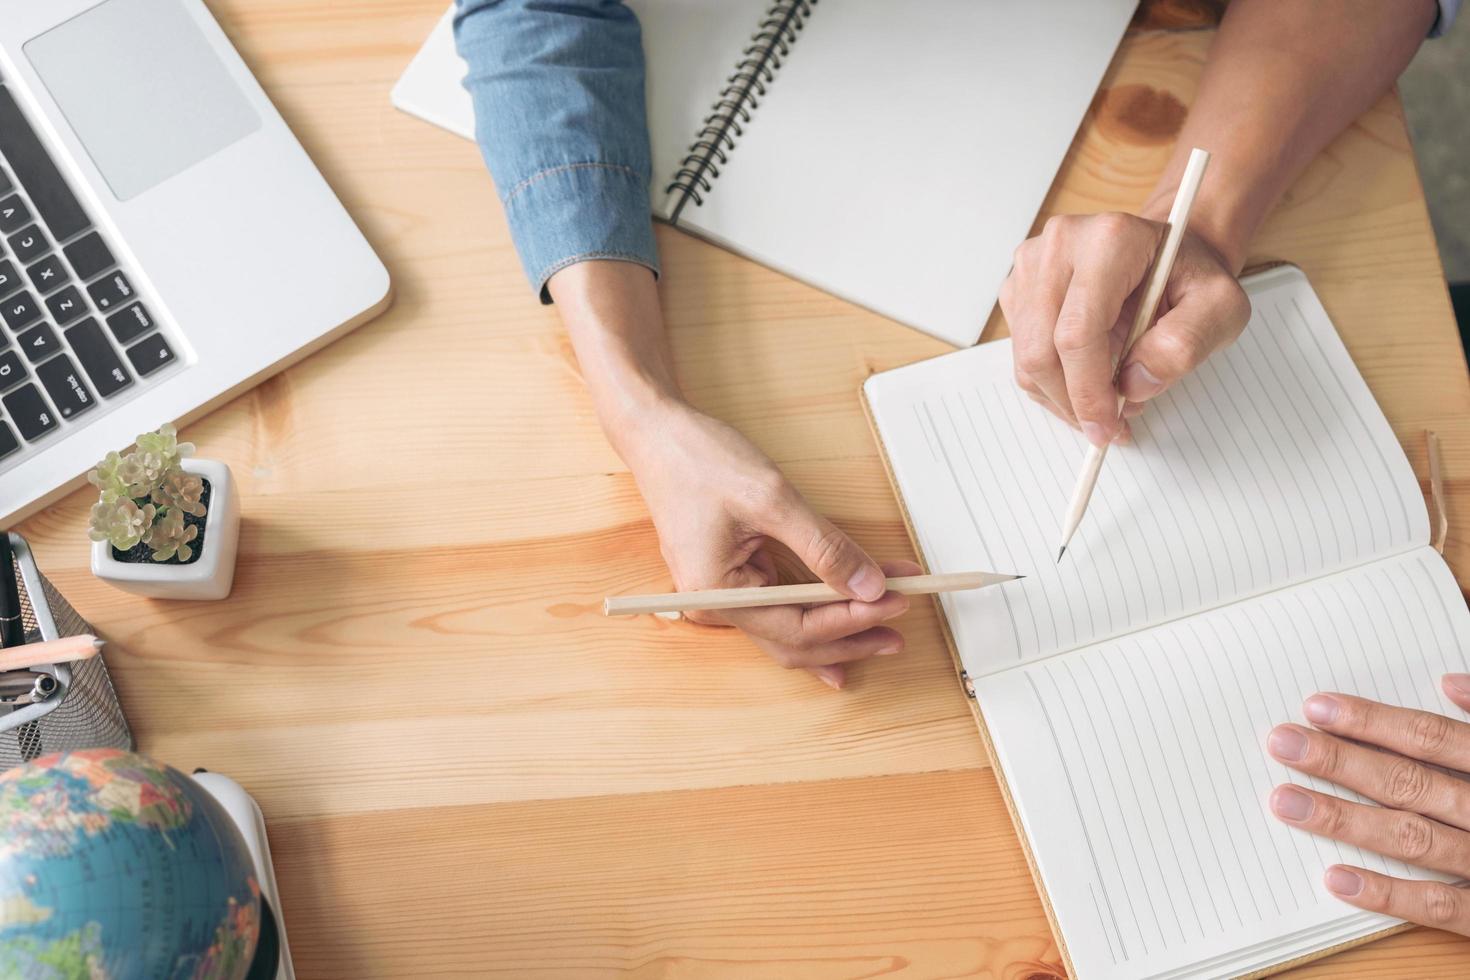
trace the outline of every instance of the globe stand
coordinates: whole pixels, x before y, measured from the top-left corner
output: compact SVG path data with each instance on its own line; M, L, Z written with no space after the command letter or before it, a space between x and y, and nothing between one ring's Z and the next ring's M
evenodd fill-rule
M194 772L193 778L201 787L220 803L240 831L247 845L262 892L262 926L255 959L247 975L247 980L296 980L288 946L284 922L279 913L281 906L262 812L252 797L234 781L222 775L199 769Z
M280 977L282 949L276 919L269 903L262 897L261 907L262 915L261 929L255 956L244 980L276 980Z

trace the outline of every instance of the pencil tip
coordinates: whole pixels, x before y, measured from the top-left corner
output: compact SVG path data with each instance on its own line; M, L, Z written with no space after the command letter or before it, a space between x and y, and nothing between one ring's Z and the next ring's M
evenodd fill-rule
M1059 564L1064 554L1066 549L1065 544L1059 550L1057 558L1057 564Z

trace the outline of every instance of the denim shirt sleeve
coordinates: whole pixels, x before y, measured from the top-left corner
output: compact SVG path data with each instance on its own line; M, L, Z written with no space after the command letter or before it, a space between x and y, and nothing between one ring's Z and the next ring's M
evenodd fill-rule
M562 268L586 259L614 259L639 263L659 274L648 196L651 168L644 99L644 66L640 28L635 15L619 0L457 0L456 44L469 69L464 85L473 97L478 142L495 183L525 272L546 303L550 302L546 281Z

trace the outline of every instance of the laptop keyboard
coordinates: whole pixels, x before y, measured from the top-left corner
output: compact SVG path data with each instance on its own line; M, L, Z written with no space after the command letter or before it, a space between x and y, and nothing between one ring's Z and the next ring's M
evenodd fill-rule
M52 436L107 401L145 384L175 360L175 354L100 231L96 228L17 104L9 88L0 83L0 325L0 467L14 460L24 447Z

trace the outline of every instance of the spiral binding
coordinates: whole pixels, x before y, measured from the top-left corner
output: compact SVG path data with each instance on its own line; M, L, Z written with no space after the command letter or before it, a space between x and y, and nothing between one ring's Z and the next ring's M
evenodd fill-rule
M767 90L818 0L775 0L764 16L728 81L667 188L665 193L680 195L670 214L669 223L676 223L685 205L691 200L698 206L703 204L701 193L707 194L735 146Z

